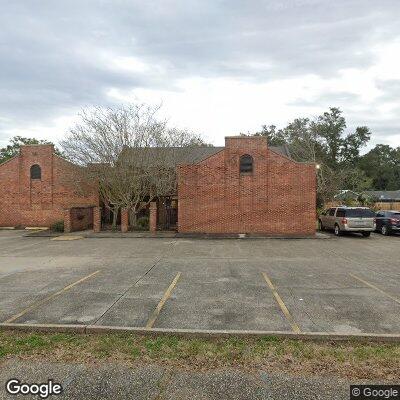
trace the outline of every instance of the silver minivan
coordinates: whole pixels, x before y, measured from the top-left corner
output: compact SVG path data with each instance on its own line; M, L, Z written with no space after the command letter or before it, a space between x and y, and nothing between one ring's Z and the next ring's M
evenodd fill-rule
M338 236L345 232L355 232L360 233L365 237L369 237L372 231L376 230L376 225L375 212L366 207L351 207L341 206L339 207L333 207L326 210L319 216L319 226L320 230L330 229L334 231L335 235Z

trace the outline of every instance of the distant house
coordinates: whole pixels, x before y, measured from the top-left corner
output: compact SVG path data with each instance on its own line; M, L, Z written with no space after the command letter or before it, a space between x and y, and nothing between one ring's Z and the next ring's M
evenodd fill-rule
M377 202L400 202L400 190L396 190L398 191L364 191L363 194L373 199Z
M345 201L352 200L357 201L358 198L360 194L351 190L341 190L339 193L334 196L334 200L339 201Z
M373 191L371 190L358 193L351 190L343 190L334 196L334 201L326 205L328 207L332 206L336 206L344 203L351 202L362 204L365 203L361 199L369 199L368 203L373 203L375 209L394 210L400 210L400 190L394 191Z

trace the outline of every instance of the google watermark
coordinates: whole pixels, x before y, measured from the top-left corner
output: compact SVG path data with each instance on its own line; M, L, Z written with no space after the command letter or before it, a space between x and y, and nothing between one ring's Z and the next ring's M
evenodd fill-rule
M55 383L51 378L45 383L24 383L17 379L11 379L6 382L6 390L8 394L13 395L28 395L37 396L42 399L46 399L50 396L62 394L63 390L62 385L58 383Z
M388 400L400 400L400 385L350 385L350 400L366 400L364 399L373 400L379 400L383 399Z

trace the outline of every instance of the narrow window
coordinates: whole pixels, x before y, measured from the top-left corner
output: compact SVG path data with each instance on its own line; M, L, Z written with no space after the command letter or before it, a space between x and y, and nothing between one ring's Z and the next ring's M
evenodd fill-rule
M242 155L240 158L240 173L252 173L253 171L253 158L249 155Z
M30 178L33 179L41 179L41 169L39 165L35 164L36 165L32 165L30 169Z

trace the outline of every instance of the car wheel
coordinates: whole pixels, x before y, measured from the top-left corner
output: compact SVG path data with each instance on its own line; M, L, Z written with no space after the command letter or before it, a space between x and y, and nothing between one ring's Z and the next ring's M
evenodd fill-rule
M382 225L381 229L381 233L386 236L390 235L390 231L386 225Z
M334 234L337 236L341 236L342 234L342 233L339 226L336 224L334 228Z
M319 229L320 231L324 231L325 229L325 227L323 225L321 220L319 220Z
M371 233L372 232L362 232L363 237L370 237Z

